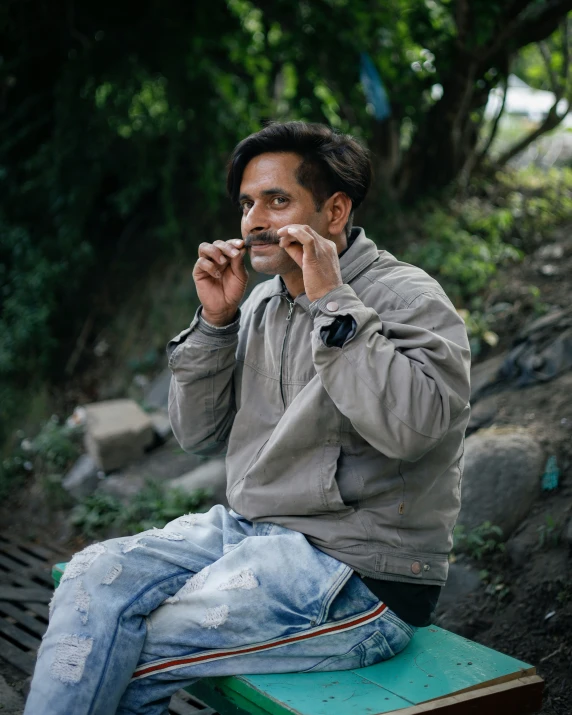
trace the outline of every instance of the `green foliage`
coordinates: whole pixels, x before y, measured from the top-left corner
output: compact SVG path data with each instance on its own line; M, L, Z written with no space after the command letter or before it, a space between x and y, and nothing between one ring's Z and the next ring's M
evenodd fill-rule
M563 584L563 588L557 593L556 599L561 606L563 606L572 600L572 582L570 581Z
M495 598L499 602L504 600L511 594L511 589L509 585L505 583L504 577L500 574L497 574L492 577L486 571L481 573L482 578L487 584L485 590L486 594Z
M514 220L514 235L512 243L527 252L536 248L557 227L572 221L572 169L568 167L558 168L554 167L547 171L531 166L520 170L498 172L495 177L498 188L498 202L510 212Z
M544 57L539 44L532 43L524 47L515 59L512 71L531 86L537 89L555 92L564 87L565 66L568 59L568 53L566 33L562 27L548 38L545 44L545 50Z
M440 282L457 307L466 324L473 355L478 356L483 343L495 347L499 337L491 330L491 317L482 311L482 297L503 266L519 260L528 252L535 250L543 240L548 240L555 229L572 221L572 168L554 168L547 172L534 167L515 171L499 172L493 187L483 182L474 182L473 195L465 199L455 198L440 203L433 200L420 202L406 218L406 234L410 237L403 248L401 239L395 242L399 257L425 269ZM541 316L547 307L540 301L538 288L530 286L535 313Z
M20 487L24 482L29 473L33 468L32 462L28 458L27 454L20 448L11 449L10 455L3 459L0 465L0 499L4 499L8 497L13 489Z
M466 552L472 559L481 560L484 556L504 551L505 545L501 541L503 537L502 529L488 521L484 522L468 532L462 524L456 524L453 534L453 552L457 553Z
M46 12L44 2L28 0L0 14L4 26L0 81L3 88L0 127L0 394L5 420L19 411L18 391L44 379L61 379L81 333L88 344L128 290L137 290L137 278L159 257L194 255L199 242L212 236L212 225L221 220L225 162L235 143L273 118L323 121L361 137L374 151L376 164L388 177L382 188L386 202L394 190L411 199L443 187L455 178L472 143L489 88L494 84L525 39L515 36L491 53L497 34L508 27L526 33L546 8L530 0L515 23L512 4L478 2L471 9L471 22L460 32L456 4L423 0L285 2L265 4L243 0L112 4L87 0L74 6L74 13ZM452 218L446 210L428 220L426 245L413 252L451 286L458 301L481 289L507 254L503 238L508 231L501 209L481 220L477 210L460 209ZM381 125L374 118L359 79L360 52L367 52L379 71L392 105L392 121ZM536 232L546 225L551 198L536 197L525 208L536 217ZM455 153L451 123L460 105L467 105L458 134L471 139ZM487 57L466 83L459 82L459 63L469 57ZM390 167L382 147L401 146L398 166ZM553 33L564 11L551 13L542 36ZM441 101L434 90L440 86L445 91Z
M538 543L540 548L547 549L557 547L560 541L561 533L561 527L551 515L546 515L544 524L542 524L537 527L538 535Z
M64 496L58 488L63 476L81 454L81 432L78 428L60 424L57 416L53 416L43 426L34 439L24 438L22 433L17 444L13 446L9 457L3 460L0 466L0 497L6 497L14 487L23 484L27 478L33 476L42 483L49 495L61 501Z
M105 533L108 529L113 528L114 532L120 535L137 533L154 527L161 528L170 521L188 512L202 511L209 494L204 490L197 490L189 494L179 489L165 490L158 483L149 481L142 490L133 497L126 507L116 498L106 494L96 493L88 497L72 510L72 523L88 538L95 538Z
M63 475L80 455L81 451L80 439L81 433L76 427L70 427L66 425L61 425L57 417L53 416L43 427L39 433L31 442L25 441L24 445L34 460L35 470L47 473L54 473Z
M446 209L437 205L421 206L418 210L423 219L420 240L410 243L404 259L422 267L439 280L455 304L465 304L470 298L484 289L504 262L520 259L521 253L506 241L513 226L513 217L509 210L490 206L487 202L475 198L464 202L452 202Z

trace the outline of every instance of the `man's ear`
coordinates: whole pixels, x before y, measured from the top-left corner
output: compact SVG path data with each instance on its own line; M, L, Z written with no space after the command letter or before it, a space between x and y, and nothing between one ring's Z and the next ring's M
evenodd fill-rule
M349 219L352 208L352 201L346 194L340 191L335 193L327 199L325 207L329 221L328 232L333 236L341 234Z

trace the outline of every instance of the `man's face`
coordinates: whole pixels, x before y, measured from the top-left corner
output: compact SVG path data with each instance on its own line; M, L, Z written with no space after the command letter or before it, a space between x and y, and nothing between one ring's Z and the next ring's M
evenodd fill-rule
M296 178L296 172L301 162L301 157L294 153L264 153L252 159L245 168L241 183L239 200L242 207L241 232L250 256L252 267L258 272L273 275L283 275L300 271L299 267L283 248L277 245L279 238L275 231L289 224L307 224L323 237L328 237L328 228L327 219L323 212L317 212L311 192L300 185Z

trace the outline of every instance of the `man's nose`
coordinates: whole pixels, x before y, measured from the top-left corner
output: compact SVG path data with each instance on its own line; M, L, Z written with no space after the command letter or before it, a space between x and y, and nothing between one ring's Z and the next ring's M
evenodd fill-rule
M268 230L270 227L267 214L259 204L255 203L246 213L243 218L242 227L246 234L254 234Z

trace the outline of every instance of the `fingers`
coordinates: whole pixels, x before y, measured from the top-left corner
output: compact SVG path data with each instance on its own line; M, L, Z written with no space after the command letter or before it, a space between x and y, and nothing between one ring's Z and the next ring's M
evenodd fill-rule
M205 272L214 278L220 278L224 270L232 264L234 272L237 264L241 262L245 252L243 239L233 239L229 241L218 240L211 243L201 243L198 250L199 258L196 264L196 268Z
M215 279L220 279L222 275L217 265L211 260L205 257L200 257L197 261L193 273L199 277L201 272L209 275Z
M243 239L234 239L230 241L225 241L217 240L212 243L201 243L199 247L199 257L205 257L209 258L216 263L223 266L227 264L229 260L238 256L244 243Z
M294 243L298 243L302 245L306 256L315 256L317 251L316 244L327 240L320 237L310 226L293 224L280 228L277 232L281 237L280 246L286 249L290 245Z

